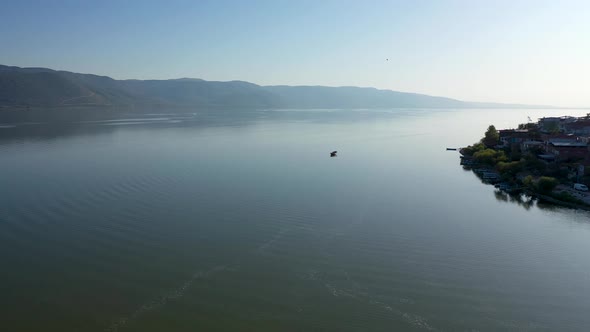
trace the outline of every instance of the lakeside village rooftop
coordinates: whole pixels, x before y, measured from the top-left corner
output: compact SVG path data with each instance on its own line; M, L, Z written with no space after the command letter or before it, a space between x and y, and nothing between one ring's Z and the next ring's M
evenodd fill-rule
M569 116L540 118L536 125L530 129L504 129L498 131L500 140L498 148L518 147L522 151L536 151L539 158L549 161L578 163L586 167L590 167L590 116L578 118Z

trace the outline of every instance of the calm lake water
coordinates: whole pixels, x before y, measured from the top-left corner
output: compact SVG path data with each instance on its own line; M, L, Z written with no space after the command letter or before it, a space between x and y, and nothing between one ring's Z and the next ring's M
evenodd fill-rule
M96 115L67 116L69 123L46 120L51 117L3 118L0 128L0 229L1 286L0 311L2 331L529 331L586 331L590 329L590 213L542 205L504 197L459 166L459 153L444 150L478 141L489 124L507 128L544 115L585 114L588 110L394 110L376 111L243 111L170 114L169 109L142 115L97 111ZM328 157L331 150L338 150L338 158Z

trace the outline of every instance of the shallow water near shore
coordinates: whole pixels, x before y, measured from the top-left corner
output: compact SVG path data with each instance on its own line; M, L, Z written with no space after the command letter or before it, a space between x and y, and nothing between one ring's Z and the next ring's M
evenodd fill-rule
M585 115L588 110L345 110L175 111L164 109L149 114L124 112L81 113L56 120L52 117L0 115L0 256L2 261L0 309L4 331L495 331L581 331L590 329L590 213L511 199L498 193L459 166L459 153L445 149L464 146L478 140L490 123L505 129L541 116ZM329 158L332 150L338 150L338 157Z

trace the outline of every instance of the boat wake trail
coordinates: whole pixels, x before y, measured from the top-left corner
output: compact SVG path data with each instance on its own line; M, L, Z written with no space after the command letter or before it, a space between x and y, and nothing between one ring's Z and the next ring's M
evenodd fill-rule
M267 250L270 247L284 236L289 230L287 229L283 229L278 232L268 241L259 246L256 251L259 252L263 252Z
M348 273L343 270L346 282L348 286L342 284L342 281L331 281L327 274L317 270L310 270L301 277L307 280L320 282L331 295L335 297L357 301L365 303L375 307L382 311L390 314L405 322L414 328L426 331L438 331L438 329L432 326L425 317L407 311L402 309L403 306L414 303L413 301L405 298L398 298L392 303L387 303L378 296L371 295L368 291L368 289L352 279Z
M180 286L164 295L162 295L157 298L143 304L129 316L120 318L103 331L107 332L116 332L130 322L149 312L166 305L169 302L181 298L195 281L202 279L223 271L233 269L230 265L219 265L205 271L197 271L186 281Z
M157 309L165 305L169 302L183 297L186 292L192 285L194 283L200 279L203 279L224 271L233 271L237 269L237 264L228 264L224 265L219 265L205 271L196 271L191 277L178 287L159 297L143 304L129 316L121 317L104 330L106 332L117 332L129 323L137 319L141 316L147 313ZM278 232L269 240L265 242L256 248L253 253L262 253L272 246L283 237L290 229L283 229Z

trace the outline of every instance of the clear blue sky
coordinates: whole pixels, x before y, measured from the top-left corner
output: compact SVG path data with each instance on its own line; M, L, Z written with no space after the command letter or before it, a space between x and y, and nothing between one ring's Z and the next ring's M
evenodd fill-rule
M195 77L211 80L244 80L263 85L287 84L294 85L366 86L450 97L466 100L550 104L564 106L590 106L590 1L350 1L283 1L279 0L207 1L109 1L26 1L0 0L0 64L44 67L105 75L117 78L159 79L185 77Z

